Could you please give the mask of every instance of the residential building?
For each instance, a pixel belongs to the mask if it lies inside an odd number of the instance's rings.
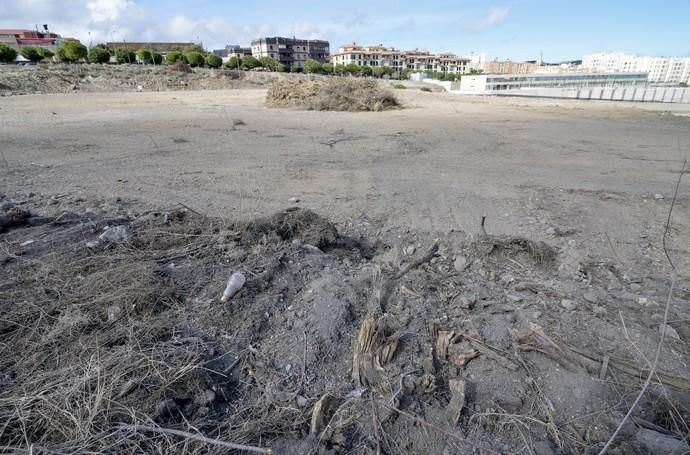
[[[538,72],[540,65],[536,62],[514,62],[510,60],[493,60],[495,61],[485,62],[482,64],[480,69],[486,74],[532,74]]]
[[[370,46],[363,46],[353,43],[341,46],[338,53],[331,55],[331,62],[335,65],[340,65],[356,64],[360,66],[369,66],[373,67],[386,66],[391,67],[398,71],[408,69],[416,71],[433,71],[457,74],[463,74],[471,70],[473,62],[477,63],[481,61],[481,56],[463,57],[450,53],[433,54],[418,49],[407,51],[401,51],[391,47],[387,47],[382,44]]]
[[[240,57],[240,58],[248,55],[252,55],[252,51],[250,47],[242,47],[238,45],[228,45],[223,49],[213,50],[213,53],[223,58]]]
[[[44,26],[44,31],[20,29],[0,29],[0,42],[5,44],[17,51],[20,51],[22,47],[29,46],[36,46],[51,49],[58,47],[64,40],[74,40],[71,38],[62,38],[59,34],[53,33],[48,31],[47,26]]]
[[[301,69],[307,60],[312,59],[326,64],[330,58],[330,46],[328,41],[318,40],[306,40],[293,38],[275,37],[266,37],[251,41],[251,55],[257,58],[266,57],[270,57],[289,68],[296,67]]]
[[[621,72],[625,73],[638,72],[649,73],[649,81],[655,83],[661,83],[676,84],[687,81],[690,77],[690,57],[683,58],[673,57],[661,57],[639,56],[633,54],[617,53],[598,53],[583,56],[582,66],[585,70],[595,72]]]

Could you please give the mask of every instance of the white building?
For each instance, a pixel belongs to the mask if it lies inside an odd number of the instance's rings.
[[[649,73],[649,82],[662,83],[687,83],[690,77],[690,58],[663,57],[638,56],[633,54],[615,53],[598,53],[583,56],[582,66],[584,70],[595,72]]]

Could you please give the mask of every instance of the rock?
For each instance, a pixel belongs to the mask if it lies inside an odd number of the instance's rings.
[[[458,300],[459,306],[464,309],[471,309],[474,305],[476,301],[476,296],[473,294],[466,294],[461,296]]]
[[[25,247],[30,245],[34,243],[36,241],[32,240],[28,240],[19,244],[20,247]]]
[[[667,324],[662,324],[659,326],[659,330],[660,334],[664,333],[666,338],[669,338],[677,340],[681,340],[681,339],[677,331],[671,326]]]
[[[454,262],[454,267],[456,271],[461,272],[465,271],[467,267],[467,258],[464,256],[457,256]]]
[[[571,300],[567,299],[563,299],[562,301],[561,299],[560,305],[565,309],[569,311],[575,310],[577,306],[575,302]]]
[[[664,196],[662,194],[658,193],[654,195],[654,199],[657,200],[663,200],[664,198]]]
[[[298,197],[292,197],[288,199],[288,203],[295,204],[301,202],[301,199]]]
[[[109,322],[113,322],[117,320],[121,316],[122,310],[120,306],[118,305],[112,305],[107,308],[107,317]]]
[[[639,305],[646,305],[648,303],[648,299],[643,297],[639,297],[637,301]]]
[[[0,205],[0,209],[7,211],[15,207],[15,204],[11,202],[8,201],[1,204]]]
[[[555,235],[556,233],[556,232],[555,228],[551,227],[549,227],[546,231],[547,234],[550,235]]]
[[[36,216],[31,216],[25,221],[31,226],[37,226],[46,224],[54,221],[54,218],[50,217]]]
[[[506,296],[508,299],[509,300],[516,303],[521,302],[523,299],[523,297],[518,295],[512,294],[506,294]]]
[[[648,429],[640,429],[635,436],[636,441],[646,448],[649,453],[656,454],[678,455],[685,454],[690,450],[690,446],[685,442],[664,434]]]
[[[405,254],[409,256],[413,255],[415,253],[416,249],[417,248],[413,245],[410,245],[405,248]]]
[[[587,301],[588,302],[596,304],[598,302],[598,298],[596,294],[592,292],[587,292],[583,294],[583,299]]]
[[[208,407],[203,406],[198,408],[197,413],[198,416],[203,417],[207,416],[209,412],[210,411]]]
[[[629,287],[632,292],[636,292],[640,291],[642,287],[640,284],[636,283],[631,283]]]
[[[307,406],[308,402],[308,400],[304,397],[300,395],[296,398],[297,405],[301,408],[303,408]]]
[[[121,243],[129,241],[131,238],[131,233],[127,227],[123,225],[119,225],[117,226],[109,227],[99,236],[99,240],[103,242],[116,243]]]

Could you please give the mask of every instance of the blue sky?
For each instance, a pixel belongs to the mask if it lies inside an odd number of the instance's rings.
[[[328,39],[334,52],[343,43],[383,44],[402,49],[420,48],[432,51],[448,51],[460,54],[485,53],[488,58],[536,59],[542,51],[546,61],[577,59],[588,52],[617,51],[653,55],[690,56],[690,0],[666,0],[659,2],[632,0],[563,0],[437,1],[433,2],[380,0],[336,2],[304,0],[285,1],[269,0],[254,3],[250,1],[190,0],[3,0],[3,14],[0,18],[0,27],[31,27],[35,24],[49,23],[54,31],[95,43],[108,40],[151,41],[163,40],[200,41],[212,49],[227,44],[247,44],[254,37],[280,35]]]

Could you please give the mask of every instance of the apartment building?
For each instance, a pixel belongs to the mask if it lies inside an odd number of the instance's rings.
[[[493,60],[495,61],[484,62],[480,69],[486,74],[532,74],[538,72],[540,65],[535,62],[516,62],[509,60]]]
[[[461,57],[451,53],[434,54],[416,49],[408,51],[401,51],[391,47],[387,47],[382,44],[369,46],[363,46],[353,43],[341,46],[338,53],[331,55],[331,62],[335,65],[343,65],[354,64],[373,67],[386,66],[391,67],[397,71],[408,69],[418,71],[433,71],[457,74],[463,74],[470,71],[474,59],[470,57]]]
[[[64,40],[73,40],[70,38],[63,38],[58,34],[47,31],[47,26],[44,26],[44,31],[20,29],[0,29],[0,43],[3,43],[17,51],[20,51],[22,47],[29,46],[35,46],[49,49],[53,49],[59,46]]]
[[[330,58],[330,46],[328,41],[318,40],[306,40],[293,38],[275,37],[267,37],[254,40],[251,43],[251,55],[257,58],[266,57],[270,57],[289,68],[293,67],[302,68],[305,62],[309,59],[317,60],[322,63],[327,63]]]
[[[664,57],[638,56],[633,54],[617,53],[598,53],[583,56],[582,66],[585,70],[596,72],[614,72],[633,73],[638,72],[649,73],[649,82],[675,84],[683,82],[687,82],[690,77],[690,58]]]

